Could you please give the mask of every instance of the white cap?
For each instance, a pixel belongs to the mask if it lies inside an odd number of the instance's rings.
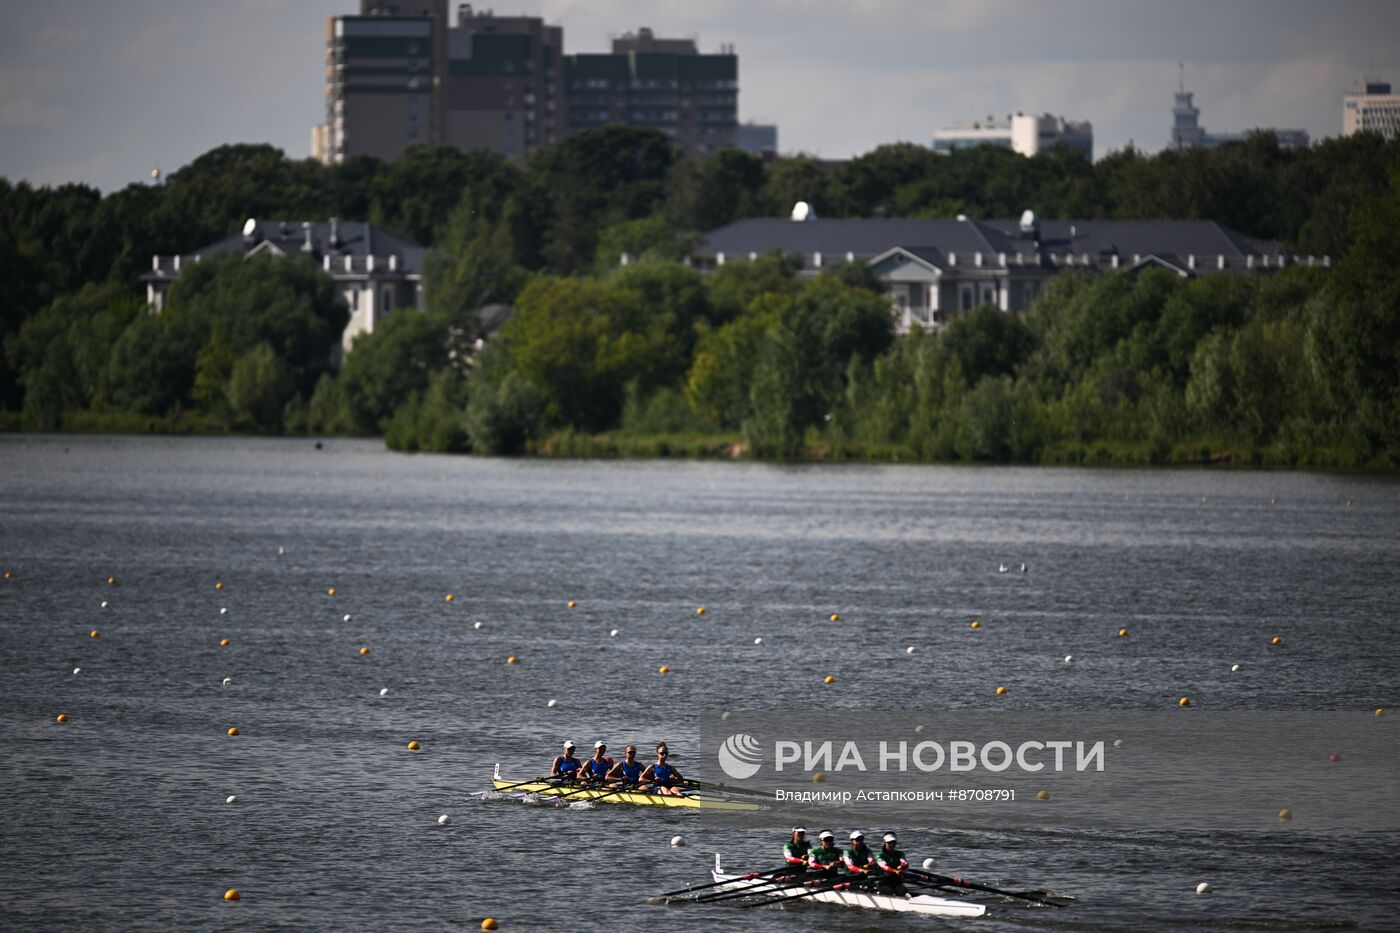
[[[896,835],[892,832],[886,832],[882,838],[883,842],[893,842],[897,841]]]
[[[800,826],[792,828],[792,833],[796,834],[797,833],[805,833],[807,832],[805,828]]]
[[[828,830],[820,833],[819,838],[823,840],[835,838],[834,833]]]
[[[575,747],[574,743],[570,740],[565,740],[563,747],[567,749],[571,749]]]
[[[863,833],[857,830],[858,831],[852,831],[849,838],[852,840],[860,839],[864,839]]]
[[[594,746],[594,750],[606,747],[606,744],[600,740],[595,742]]]

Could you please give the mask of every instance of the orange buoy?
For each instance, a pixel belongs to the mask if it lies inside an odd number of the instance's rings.
[[[366,656],[370,654],[370,649],[366,646],[362,646],[359,650],[359,655]]]
[[[224,893],[224,901],[237,901],[241,899],[241,895],[238,890],[230,888]]]
[[[449,593],[445,595],[445,602],[450,603],[454,602],[455,598],[453,594]]]
[[[515,656],[509,656],[506,661],[506,663],[511,665],[519,663],[519,659]]]
[[[56,718],[57,723],[66,723],[69,718],[66,713],[59,713]]]
[[[227,735],[232,736],[238,736],[240,733],[237,727],[230,727],[227,731]]]
[[[1007,694],[1007,688],[1004,686],[998,686],[995,692],[997,696],[1003,696]]]
[[[90,630],[90,638],[100,638],[100,630]]]
[[[224,590],[224,584],[220,581],[216,581],[215,586],[215,590]]]
[[[416,751],[420,749],[420,744],[415,740],[411,741],[407,744],[407,749],[411,751]]]
[[[1191,701],[1189,697],[1184,696],[1179,699],[1178,704],[1181,707],[1188,707],[1191,705]]]
[[[824,684],[829,685],[833,684],[837,681],[834,676],[829,675],[824,678]]]
[[[226,638],[220,640],[220,647],[226,647],[231,644],[230,639]]]
[[[327,595],[333,597],[337,595],[337,591],[335,587],[331,587],[327,589]]]
[[[981,622],[978,620],[974,620],[970,623],[970,627],[975,630],[981,628]]]
[[[666,665],[661,665],[658,670],[659,673],[664,675],[670,673],[670,668]]]

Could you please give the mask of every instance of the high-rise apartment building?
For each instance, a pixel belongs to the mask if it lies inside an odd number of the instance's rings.
[[[714,54],[701,54],[693,39],[662,39],[646,28],[613,39],[611,53],[569,55],[565,60],[565,78],[572,129],[577,130],[613,123],[654,128],[668,135],[688,155],[709,153],[737,145],[738,60],[731,47]]]
[[[737,57],[729,47],[716,54],[700,54],[694,39],[662,39],[646,28],[614,38],[611,53],[564,56],[563,29],[531,16],[501,16],[460,3],[449,22],[447,0],[361,0],[360,15],[331,17],[327,32],[325,122],[312,129],[313,156],[331,164],[364,154],[392,161],[414,144],[447,143],[466,150],[483,149],[522,159],[534,148],[556,142],[571,131],[613,123],[654,128],[668,135],[686,154],[709,153],[737,145]]]
[[[361,154],[392,160],[412,144],[438,141],[441,130],[442,102],[438,81],[447,48],[446,0],[407,0],[391,4],[382,0],[362,0],[360,15],[335,17],[328,22],[326,61],[326,121],[313,134],[313,155],[328,163],[341,162]]]
[[[1391,85],[1387,82],[1372,78],[1367,78],[1350,88],[1344,98],[1343,123],[1343,135],[1348,136],[1361,132],[1376,132],[1387,139],[1400,138],[1400,95],[1393,94]]]

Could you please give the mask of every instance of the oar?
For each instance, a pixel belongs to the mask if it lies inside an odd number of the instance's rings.
[[[516,782],[500,787],[494,789],[498,791],[505,791],[530,784],[541,783],[545,783],[556,784],[564,778],[561,776],[552,776],[548,777],[541,777],[523,781]]]
[[[676,891],[664,893],[655,897],[668,898],[742,881],[751,881],[772,876],[790,870],[788,866],[778,868],[763,872],[751,872],[742,876],[712,883],[688,887]]]
[[[908,870],[905,875],[949,886],[979,891],[1017,899],[1025,900],[1047,906],[1058,907],[1065,906],[1028,893],[1020,892],[1012,892],[990,886],[977,884],[963,879],[939,875],[927,872]]]
[[[603,784],[585,784],[560,794],[550,795],[556,799],[567,799],[588,791],[604,791],[595,797],[587,798],[591,801],[601,800],[616,794],[636,789],[639,785],[624,786],[616,788],[610,788]]]
[[[781,901],[769,900],[758,901],[740,906],[747,908],[766,906],[775,903],[786,903],[790,901],[829,891],[838,891],[857,886],[859,881],[843,880],[850,876],[844,876],[833,881],[829,879],[822,879],[823,883],[813,887],[809,890],[785,896]],[[764,893],[774,893],[805,886],[805,883],[800,885],[791,885]]]
[[[789,877],[775,877],[755,883],[744,888],[732,891],[724,891],[695,898],[697,903],[712,903],[725,900],[745,898],[757,894],[766,895],[804,887],[809,883],[809,879]]]
[[[749,796],[764,799],[771,799],[772,794],[741,788],[736,788],[723,783],[713,783],[687,779],[681,782],[683,786],[720,793],[738,796]]]

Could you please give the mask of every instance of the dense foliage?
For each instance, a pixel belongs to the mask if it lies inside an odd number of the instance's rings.
[[[1249,462],[1395,465],[1400,444],[1400,144],[1365,135],[1282,151],[1267,133],[1223,148],[1146,156],[1130,149],[1092,163],[1066,152],[1030,159],[989,147],[942,156],[915,145],[886,146],[839,165],[797,155],[765,163],[737,151],[686,160],[652,131],[613,127],[578,134],[517,164],[487,153],[421,146],[391,165],[364,158],[333,168],[289,159],[271,146],[222,146],[154,185],[133,185],[105,197],[82,184],[40,189],[0,179],[0,404],[11,426],[382,433],[396,449],[569,452],[749,449],[754,455],[1046,461],[1181,461],[1231,458]],[[825,216],[1014,216],[1028,207],[1045,216],[1093,218],[1204,218],[1335,261],[1332,272],[1178,279],[1165,273],[1059,276],[1025,317],[980,309],[939,332],[894,336],[888,305],[862,268],[839,268],[806,282],[780,256],[727,266],[703,278],[680,262],[700,232],[745,216],[782,215],[799,198]],[[322,272],[301,261],[219,259],[187,268],[160,315],[146,314],[137,279],[155,253],[187,252],[234,232],[245,218],[366,219],[430,245],[427,313],[394,313],[341,360],[336,349],[347,315]],[[515,308],[506,326],[479,349],[475,309],[499,301]]]

